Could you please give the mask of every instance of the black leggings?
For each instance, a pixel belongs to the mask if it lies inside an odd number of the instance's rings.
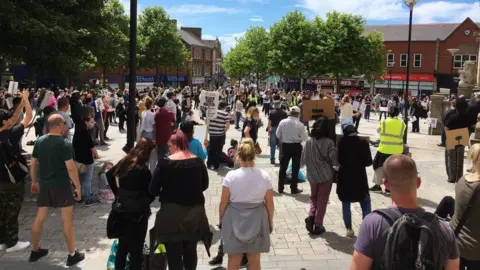
[[[164,244],[167,251],[167,256],[168,266],[169,270],[195,270],[197,267],[197,241],[184,241],[180,242],[171,242]]]
[[[142,264],[142,260],[144,243],[147,232],[148,226],[148,215],[143,216],[138,223],[127,219],[122,220],[125,227],[125,235],[119,238],[118,243],[118,247],[115,259],[115,269],[119,270],[123,270],[125,269],[127,254],[130,254],[130,270],[141,270]]]

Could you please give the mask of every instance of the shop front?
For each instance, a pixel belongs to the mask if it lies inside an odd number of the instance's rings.
[[[440,88],[450,89],[450,93],[457,93],[458,91],[458,85],[460,80],[458,74],[438,74],[436,75],[437,81],[437,88],[439,88],[435,90],[439,91]]]
[[[406,88],[406,74],[386,74],[383,78],[379,78],[375,81],[375,85],[376,93],[380,93],[384,95],[389,96],[396,94],[402,95]],[[429,74],[411,74],[409,78],[409,95],[414,96],[429,96],[433,94],[435,77]]]
[[[195,85],[200,86],[205,84],[205,78],[203,77],[192,77],[192,85]]]
[[[164,86],[168,86],[177,87],[183,88],[184,86],[188,85],[188,76],[163,76],[163,80]]]
[[[326,78],[323,78],[319,79],[308,79],[307,82],[307,89],[312,90],[318,89],[319,91],[321,88],[321,91],[326,93],[330,93],[334,92],[337,84],[337,80],[335,79]],[[357,81],[353,79],[342,79],[340,82],[340,92],[346,92],[353,89],[356,89],[358,85]]]

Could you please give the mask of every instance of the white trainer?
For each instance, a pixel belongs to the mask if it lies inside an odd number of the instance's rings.
[[[347,229],[346,233],[346,237],[351,238],[355,237],[355,233],[353,229]]]
[[[24,242],[18,241],[15,245],[11,247],[6,249],[6,251],[7,253],[19,251],[23,250],[29,247],[30,246],[30,242],[26,241]]]
[[[0,244],[0,251],[2,251],[6,249],[6,247],[7,249],[6,244]]]

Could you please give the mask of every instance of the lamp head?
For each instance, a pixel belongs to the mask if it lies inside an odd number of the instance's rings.
[[[415,5],[419,0],[404,0],[405,3],[408,7],[409,5],[410,10],[411,8],[412,10]]]
[[[452,49],[447,49],[452,55],[453,56],[460,50],[456,48],[450,48]]]

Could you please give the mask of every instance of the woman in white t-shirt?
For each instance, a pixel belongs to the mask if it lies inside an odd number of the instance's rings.
[[[350,102],[350,98],[348,94],[346,94],[342,99],[342,100],[339,106],[340,108],[340,123],[342,127],[350,123],[353,123],[353,115],[354,115],[353,111],[353,107],[351,103]]]
[[[155,131],[154,127],[155,123],[155,114],[153,108],[153,100],[149,97],[147,97],[145,103],[146,110],[142,113],[141,117],[140,136],[142,138],[146,138],[155,141]],[[156,167],[157,161],[157,157],[156,153],[153,153],[150,160],[147,164],[152,174]]]
[[[249,264],[249,269],[260,270],[260,253],[268,253],[270,249],[270,239],[269,235],[273,229],[273,220],[274,208],[272,184],[269,175],[266,171],[256,168],[254,163],[255,155],[255,147],[253,142],[250,138],[242,140],[237,151],[237,162],[241,165],[239,169],[229,172],[224,179],[221,200],[219,209],[220,213],[220,220],[223,243],[223,251],[229,256],[227,269],[231,270],[238,269],[242,258],[242,254],[247,253]]]

